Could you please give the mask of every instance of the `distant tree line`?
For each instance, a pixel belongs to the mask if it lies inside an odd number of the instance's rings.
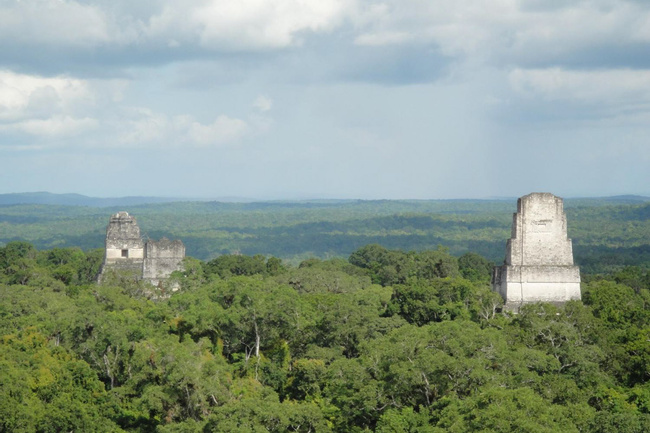
[[[154,239],[165,237],[184,240],[189,255],[207,261],[223,255],[236,254],[274,256],[296,265],[311,257],[325,258],[346,257],[368,244],[379,244],[391,250],[430,251],[443,244],[453,256],[460,256],[468,252],[476,253],[496,263],[503,261],[506,241],[509,237],[516,201],[454,201],[356,201],[289,203],[202,203],[194,202],[145,205],[129,209],[137,217],[144,234]],[[629,266],[647,267],[650,260],[650,203],[628,202],[622,198],[617,201],[607,200],[565,200],[569,236],[573,241],[575,260],[585,274],[611,273]],[[16,241],[28,241],[41,250],[76,246],[88,251],[103,246],[108,216],[119,209],[34,205],[0,206],[0,246]]]

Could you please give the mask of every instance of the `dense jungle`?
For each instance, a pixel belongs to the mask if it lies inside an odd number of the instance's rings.
[[[388,248],[420,251],[444,246],[455,257],[468,252],[477,253],[496,263],[503,261],[505,242],[510,236],[512,215],[516,210],[517,200],[349,200],[237,203],[207,202],[142,203],[125,199],[118,205],[106,198],[108,206],[98,206],[96,201],[85,199],[86,206],[26,203],[3,204],[0,195],[0,246],[12,241],[28,241],[41,250],[59,247],[80,247],[85,251],[103,247],[108,220],[111,214],[124,210],[135,216],[144,236],[153,239],[165,237],[182,240],[186,246],[188,255],[204,261],[225,254],[237,254],[275,256],[295,266],[304,260],[315,257],[323,259],[339,257],[346,258],[355,250],[369,244],[380,244]],[[565,199],[569,237],[573,239],[574,257],[583,272],[592,273],[615,270],[627,265],[636,265],[650,262],[650,199],[636,196],[621,196],[606,198]],[[59,197],[50,195],[40,201],[54,201]]]
[[[102,234],[112,209],[45,205],[0,205],[0,431],[7,432],[495,432],[650,432],[650,248],[648,203],[589,201],[565,202],[577,262],[582,268],[582,300],[560,305],[532,304],[516,314],[501,311],[502,299],[489,288],[491,268],[502,259],[514,205],[509,202],[368,202],[239,204],[195,203],[143,205],[130,210],[151,237],[181,238],[189,246],[184,271],[174,273],[167,286],[155,288],[118,272],[98,284],[94,281],[103,258]]]

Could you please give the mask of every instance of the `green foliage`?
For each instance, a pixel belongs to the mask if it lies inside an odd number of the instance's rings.
[[[523,387],[515,389],[488,388],[465,400],[455,400],[441,411],[441,417],[438,425],[448,432],[481,432],[485,431],[496,432],[558,433],[576,433],[581,430],[571,421],[571,412],[578,411],[590,410],[589,406],[569,407],[550,404],[530,388]]]
[[[277,275],[282,273],[286,270],[281,260],[275,257],[271,257],[268,259],[261,255],[249,256],[238,254],[236,255],[222,255],[206,263],[204,271],[206,276],[217,275],[221,278],[227,278],[235,276],[272,275]]]
[[[377,424],[376,432],[381,433],[408,433],[412,432],[425,433],[436,433],[442,431],[431,424],[430,416],[427,411],[422,411],[418,412],[414,411],[413,407],[406,407],[401,409],[389,409],[382,415]]]
[[[632,287],[611,281],[603,280],[593,282],[586,285],[584,293],[584,302],[589,305],[592,305],[594,314],[605,322],[614,325],[621,325],[625,323],[632,322],[639,324],[646,324],[650,318],[646,308],[647,304],[645,298],[637,295]],[[644,288],[644,292],[648,291]]]
[[[39,252],[29,243],[18,241],[8,243],[5,247],[0,247],[0,281],[9,284],[54,287],[61,289],[64,285],[80,285],[94,282],[99,271],[103,258],[103,250],[95,250],[84,253],[80,248],[57,248],[47,251]]]
[[[494,267],[494,263],[489,261],[478,254],[472,252],[468,252],[459,257],[458,264],[461,275],[465,278],[472,281],[476,281],[489,282],[491,278],[492,272]]]
[[[625,285],[633,289],[638,293],[643,289],[650,290],[650,271],[641,268],[637,266],[628,266],[617,272],[613,276],[615,281]]]
[[[295,264],[311,257],[326,258],[347,256],[367,244],[379,244],[389,249],[425,251],[444,245],[454,257],[472,252],[498,264],[503,260],[506,240],[509,236],[516,200],[456,200],[396,201],[382,200],[378,201],[333,201],[246,203],[184,202],[131,206],[128,210],[137,216],[143,233],[153,238],[183,239],[189,255],[207,261],[222,255],[237,254],[273,256]],[[565,204],[576,261],[584,273],[595,274],[619,270],[627,266],[640,266],[647,271],[650,260],[650,219],[646,218],[650,204],[622,197],[611,199],[566,199]],[[125,209],[37,205],[0,206],[0,247],[13,241],[28,241],[42,249],[79,247],[86,251],[103,246],[107,221],[110,214]],[[477,262],[473,272],[462,274],[469,279],[485,276]]]
[[[448,254],[446,250],[440,247],[435,251],[412,252],[407,253],[395,250],[389,250],[377,244],[373,244],[364,247],[352,253],[349,258],[349,262],[353,265],[366,270],[374,283],[386,286],[406,283],[409,278],[432,279],[459,276],[457,259]]]
[[[141,295],[137,281],[117,277],[100,285],[90,283],[101,258],[101,252],[58,247],[44,252],[20,241],[0,247],[0,431],[197,432],[413,432],[428,433],[484,431],[507,432],[646,432],[650,427],[650,291],[644,266],[619,269],[612,273],[585,279],[582,302],[573,301],[561,306],[538,304],[526,306],[516,315],[499,312],[503,300],[487,284],[488,261],[474,253],[456,259],[443,249],[407,253],[373,244],[356,250],[349,259],[309,259],[294,268],[273,257],[225,255],[206,263],[188,257],[185,269],[172,275],[181,290],[154,302]]]
[[[395,286],[390,308],[411,323],[422,325],[434,321],[452,320],[462,318],[468,318],[471,311],[468,307],[470,303],[474,303],[477,288],[468,281],[460,278],[459,279],[417,280],[408,285]]]
[[[63,431],[112,432],[123,431],[110,419],[114,414],[111,399],[89,365],[73,356],[64,348],[50,344],[46,337],[33,328],[27,328],[17,334],[3,336],[0,340],[0,431],[15,432],[59,432]]]

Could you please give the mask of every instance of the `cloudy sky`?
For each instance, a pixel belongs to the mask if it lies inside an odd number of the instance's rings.
[[[96,196],[152,195],[194,197],[246,197],[260,199],[335,198],[479,198],[523,195],[533,191],[547,191],[567,197],[650,193],[650,2],[644,0],[187,0],[0,0],[0,193],[36,191],[73,192]]]

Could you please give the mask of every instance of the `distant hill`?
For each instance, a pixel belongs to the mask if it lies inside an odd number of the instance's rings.
[[[123,207],[181,202],[209,202],[232,203],[245,203],[256,208],[277,207],[313,207],[349,204],[358,202],[373,203],[409,203],[416,204],[436,202],[441,203],[464,203],[485,204],[490,202],[495,203],[516,203],[516,198],[493,198],[484,200],[476,199],[417,200],[371,200],[331,199],[291,200],[257,200],[235,196],[210,198],[134,196],[105,198],[97,197],[92,197],[74,193],[60,194],[45,192],[29,192],[25,193],[16,193],[0,194],[0,206],[7,205],[32,204],[43,205],[82,206],[99,208],[104,207]],[[634,195],[620,195],[607,197],[565,198],[565,207],[641,204],[650,201],[650,197]]]
[[[78,194],[55,194],[47,192],[33,192],[31,193],[22,193],[0,194],[0,205],[29,204],[42,204],[55,205],[78,206],[101,207],[120,206],[135,205],[153,203],[168,203],[182,200],[178,198],[152,197],[130,197],[104,198],[90,197]]]
[[[645,202],[650,201],[650,197],[641,196],[635,195],[621,195],[617,196],[605,197],[602,199],[611,200],[609,201],[623,202],[621,201],[632,203],[641,202]]]
[[[635,195],[617,195],[619,196],[599,197],[594,197],[582,198],[578,197],[574,198],[564,198],[565,208],[587,206],[585,207],[598,206],[625,205],[639,205],[650,202],[650,197]]]
[[[0,194],[0,248],[12,241],[26,241],[41,249],[77,247],[87,250],[103,247],[108,219],[117,211],[124,210],[137,217],[144,237],[182,239],[190,256],[206,261],[223,254],[272,255],[297,264],[307,258],[346,257],[361,246],[377,243],[387,248],[418,251],[443,247],[456,256],[472,251],[496,263],[503,261],[505,244],[511,233],[512,215],[516,208],[516,200],[319,200],[250,202],[206,201],[153,197],[93,198],[75,194]],[[650,198],[636,196],[565,199],[569,236],[573,241],[575,259],[584,273],[596,273],[629,265],[643,265],[650,268]]]
[[[217,200],[227,202],[244,202],[251,201],[246,199],[237,197],[229,197],[212,199],[165,197],[137,196],[104,198],[92,197],[74,193],[62,194],[57,194],[46,192],[31,192],[29,193],[18,193],[0,194],[0,205],[35,204],[74,206],[103,207],[128,206],[134,206],[146,204],[167,203],[186,201],[202,201]]]

